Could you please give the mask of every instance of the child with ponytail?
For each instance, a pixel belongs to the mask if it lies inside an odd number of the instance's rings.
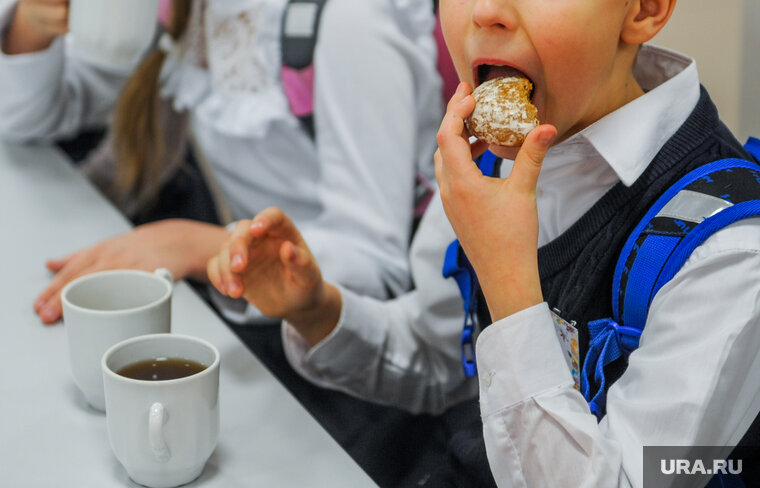
[[[78,55],[68,36],[68,0],[21,0],[0,13],[0,138],[18,142],[51,142],[93,127],[108,125],[107,137],[85,163],[82,170],[125,214],[135,217],[151,207],[163,186],[183,163],[187,146],[211,173],[230,221],[253,215],[272,205],[285,209],[298,223],[328,277],[360,293],[383,298],[400,292],[411,286],[406,255],[411,231],[415,176],[420,171],[431,176],[434,136],[440,115],[440,82],[435,68],[434,15],[429,0],[330,0],[319,22],[320,34],[314,55],[314,136],[307,132],[292,111],[281,81],[280,36],[287,0],[174,0],[164,33],[133,69],[116,69],[89,63]],[[175,219],[153,222],[46,264],[56,276],[33,304],[43,323],[53,323],[61,317],[60,289],[71,280],[89,272],[117,268],[169,268],[176,277],[206,281],[205,265],[230,235],[224,227],[188,220]],[[255,308],[224,306],[223,312],[232,320],[244,321],[259,315]]]

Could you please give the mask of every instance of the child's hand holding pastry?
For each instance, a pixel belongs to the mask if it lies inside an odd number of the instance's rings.
[[[470,86],[462,82],[449,103],[437,136],[439,148],[435,155],[436,173],[445,212],[466,254],[477,274],[494,321],[543,302],[537,262],[538,222],[536,200],[536,185],[544,157],[557,132],[552,125],[540,125],[529,133],[516,156],[514,167],[507,179],[483,176],[472,159],[477,153],[469,143],[464,121],[473,111],[475,103]]]
[[[210,281],[221,293],[234,298],[243,297],[267,316],[283,318],[295,326],[307,341],[314,344],[327,336],[339,319],[341,303],[340,294],[334,286],[323,281],[319,266],[298,230],[288,216],[279,209],[271,207],[261,212],[252,221],[246,220],[239,221],[231,237],[222,247],[219,253],[208,262],[207,271]]]

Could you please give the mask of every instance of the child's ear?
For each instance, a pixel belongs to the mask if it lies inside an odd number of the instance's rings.
[[[669,19],[675,7],[677,0],[628,0],[629,5],[627,14],[621,32],[621,40],[629,44],[638,45],[645,43],[652,39],[665,25]]]

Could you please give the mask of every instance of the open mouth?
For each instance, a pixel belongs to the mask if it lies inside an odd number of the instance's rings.
[[[480,64],[475,71],[475,87],[490,80],[503,77],[518,77],[528,79],[534,87],[531,93],[531,101],[535,90],[535,83],[524,73],[518,69],[511,66],[491,64]]]

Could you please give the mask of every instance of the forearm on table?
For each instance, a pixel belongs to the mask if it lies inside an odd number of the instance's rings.
[[[171,235],[178,256],[185,261],[186,277],[199,282],[208,283],[206,268],[208,260],[218,253],[221,246],[229,239],[230,233],[223,227],[211,224],[181,219],[171,219],[145,225],[163,225]]]

